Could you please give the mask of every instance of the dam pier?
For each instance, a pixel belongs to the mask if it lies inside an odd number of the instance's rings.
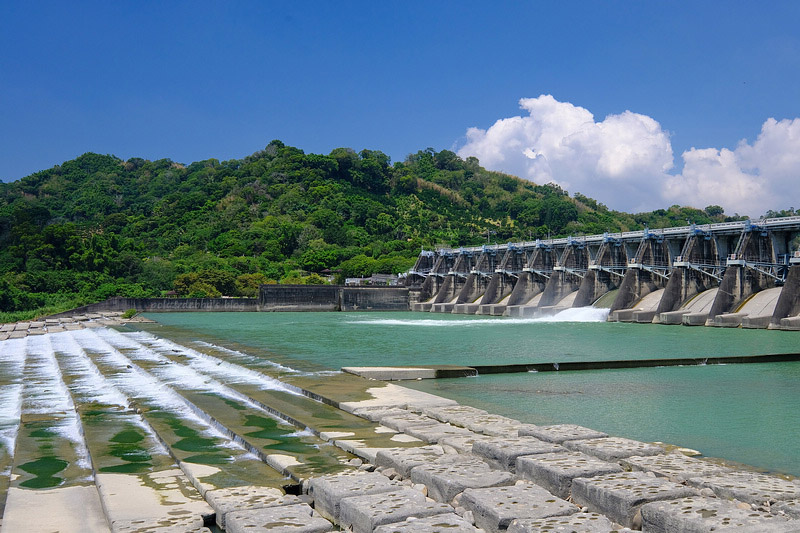
[[[627,322],[800,330],[800,217],[780,218],[689,226],[524,242],[422,251],[405,280],[415,299],[410,305],[412,311],[527,317],[543,316],[570,308],[594,305],[610,308],[609,320]]]

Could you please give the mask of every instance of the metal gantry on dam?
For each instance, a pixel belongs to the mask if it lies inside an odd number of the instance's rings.
[[[800,216],[613,233],[535,241],[422,251],[414,267],[407,275],[406,284],[420,292],[411,310],[452,313],[532,317],[553,314],[568,308],[590,306],[610,308],[609,320],[651,323],[800,330]]]

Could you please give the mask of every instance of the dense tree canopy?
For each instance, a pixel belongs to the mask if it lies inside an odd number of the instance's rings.
[[[422,150],[393,165],[382,151],[337,148],[328,155],[308,154],[274,140],[266,148],[241,160],[220,161],[213,159],[182,165],[166,159],[151,162],[137,157],[124,161],[113,156],[90,153],[12,183],[0,183],[0,312],[29,312],[21,315],[0,315],[0,320],[33,315],[113,296],[159,296],[171,290],[182,296],[253,296],[259,283],[282,282],[325,282],[320,273],[336,272],[340,278],[408,270],[422,247],[454,246],[602,232],[719,221],[725,218],[719,205],[702,210],[677,206],[635,215],[616,212],[578,192],[572,197],[555,184],[540,185],[482,168],[476,158],[463,160],[451,151]]]

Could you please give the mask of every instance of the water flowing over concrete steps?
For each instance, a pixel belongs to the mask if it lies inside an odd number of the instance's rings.
[[[622,439],[575,425],[534,426],[403,387],[339,373],[320,378],[292,371],[244,353],[212,345],[185,346],[145,333],[126,333],[100,328],[0,341],[0,484],[0,504],[6,498],[3,533],[18,531],[203,531],[213,521],[227,532],[276,531],[331,531],[338,527],[360,533],[447,532],[619,531],[634,528],[650,532],[687,531],[800,531],[800,484],[795,480],[732,468],[719,462],[689,457],[662,445]]]

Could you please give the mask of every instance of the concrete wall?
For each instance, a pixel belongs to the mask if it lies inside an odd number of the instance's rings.
[[[67,312],[58,314],[53,317],[110,311],[125,311],[129,309],[134,309],[140,312],[170,312],[193,311],[218,312],[236,311],[241,312],[249,311],[253,312],[258,310],[258,299],[254,298],[130,298],[114,297],[105,301],[77,308]]]
[[[405,287],[353,287],[326,285],[262,285],[260,289],[259,311],[353,311],[357,310],[378,311],[409,311],[409,289]]]

